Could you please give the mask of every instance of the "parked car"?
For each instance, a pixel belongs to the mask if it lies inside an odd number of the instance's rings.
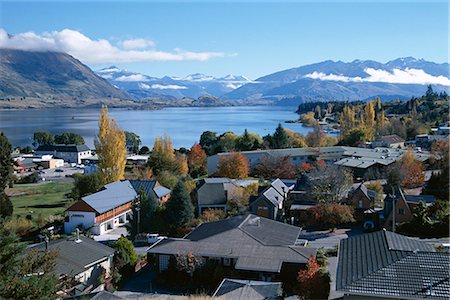
[[[60,172],[64,172],[64,170],[62,169],[55,169],[55,172],[62,173]]]
[[[136,234],[135,241],[136,244],[151,245],[167,237],[163,236],[158,235],[160,234],[141,233],[137,235]]]

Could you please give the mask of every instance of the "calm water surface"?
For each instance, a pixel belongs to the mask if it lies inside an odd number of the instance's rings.
[[[274,131],[278,123],[299,118],[294,112],[296,107],[251,106],[251,107],[177,108],[167,108],[160,110],[147,111],[118,109],[109,109],[109,115],[116,120],[122,129],[133,132],[139,135],[144,145],[152,146],[155,137],[162,135],[166,132],[171,136],[175,147],[189,147],[199,140],[201,133],[207,130],[213,131],[219,134],[230,130],[241,135],[246,128],[251,132],[257,133],[263,136]],[[31,145],[34,131],[48,131],[55,134],[69,131],[77,133],[83,136],[88,146],[93,147],[93,140],[98,131],[98,117],[101,109],[32,109],[28,110],[20,110],[0,111],[0,130],[4,132],[14,146],[19,146]],[[306,134],[310,129],[298,124],[283,124],[284,127],[289,128],[301,133]]]

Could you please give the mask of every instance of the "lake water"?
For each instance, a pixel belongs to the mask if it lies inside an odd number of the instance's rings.
[[[144,145],[152,146],[155,138],[162,135],[166,132],[172,137],[175,148],[184,147],[190,147],[199,140],[201,133],[207,130],[213,131],[220,134],[229,130],[241,135],[246,127],[249,132],[257,133],[262,136],[273,133],[278,123],[299,118],[293,107],[253,106],[251,107],[210,107],[167,108],[160,110],[151,110],[147,111],[120,109],[109,109],[109,115],[116,120],[122,129],[133,132],[139,135]],[[88,146],[93,148],[93,141],[98,131],[98,120],[100,109],[31,109],[27,110],[8,110],[0,111],[0,131],[4,132],[13,146],[20,146],[31,145],[34,131],[48,131],[55,134],[68,131],[78,133],[83,136]],[[291,124],[285,123],[283,126],[304,134],[311,130],[299,124]]]

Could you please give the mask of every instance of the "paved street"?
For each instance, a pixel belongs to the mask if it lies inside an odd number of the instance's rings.
[[[350,228],[344,228],[336,229],[333,233],[328,230],[320,231],[302,231],[298,238],[308,240],[308,245],[312,247],[318,248],[322,247],[326,249],[333,249],[341,240],[349,237],[358,235],[363,234],[363,230],[360,228]]]

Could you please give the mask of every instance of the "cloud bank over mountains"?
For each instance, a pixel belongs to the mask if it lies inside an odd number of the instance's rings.
[[[33,32],[27,32],[14,35],[9,35],[6,30],[0,28],[0,48],[34,51],[48,51],[65,52],[88,64],[123,63],[158,61],[206,61],[214,58],[218,58],[237,54],[227,54],[223,52],[199,52],[187,51],[177,48],[172,51],[163,51],[154,49],[155,43],[150,40],[141,38],[124,40],[114,45],[108,39],[101,39],[95,40],[90,38],[78,31],[70,29],[64,29],[60,31],[45,32],[40,35]]]
[[[408,68],[403,70],[399,69],[393,69],[391,73],[389,71],[371,68],[367,68],[363,71],[369,75],[366,77],[351,77],[343,75],[330,74],[326,74],[322,72],[317,72],[315,71],[304,76],[306,78],[332,81],[351,82],[379,82],[386,83],[409,84],[436,84],[450,86],[450,79],[444,76],[433,76],[420,69]]]

